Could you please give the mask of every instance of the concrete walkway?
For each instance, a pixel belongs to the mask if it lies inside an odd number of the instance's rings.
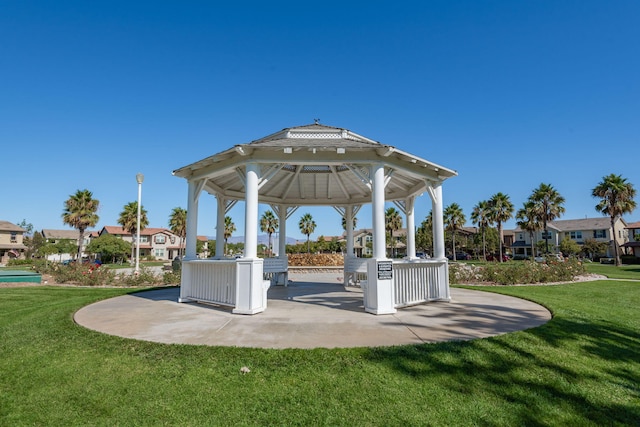
[[[537,304],[517,298],[479,291],[452,288],[452,302],[435,302],[398,310],[396,314],[377,316],[364,312],[362,291],[358,288],[347,290],[333,278],[333,283],[327,276],[310,274],[286,287],[271,288],[268,293],[268,307],[265,312],[251,316],[230,314],[232,309],[197,303],[177,303],[179,289],[171,288],[141,292],[101,301],[82,308],[74,315],[77,323],[90,329],[117,336],[162,343],[167,343],[269,348],[326,348],[387,346],[477,339],[527,329],[546,323],[551,317],[549,311]]]

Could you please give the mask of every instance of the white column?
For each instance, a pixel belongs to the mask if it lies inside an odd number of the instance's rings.
[[[355,208],[352,205],[346,206],[345,213],[346,237],[346,257],[354,257],[353,225],[354,209]]]
[[[287,258],[286,249],[286,228],[287,210],[287,206],[283,205],[280,205],[278,210],[279,234],[279,245],[278,258]]]
[[[249,162],[246,167],[245,200],[245,246],[244,257],[236,261],[236,305],[232,312],[236,314],[254,314],[264,311],[267,305],[267,291],[271,282],[263,280],[263,260],[257,257],[258,209],[258,195],[259,165]]]
[[[378,258],[382,259],[386,258],[385,231],[385,218],[384,207],[385,203],[384,184],[385,179],[384,174],[384,165],[381,163],[371,166],[371,172],[370,176],[373,176],[372,201],[373,236],[373,258]]]
[[[443,212],[442,187],[442,183],[433,184],[432,209],[433,241],[434,249],[434,258],[441,260],[446,259],[445,254],[445,240],[444,235]]]
[[[199,196],[198,191],[198,184],[193,181],[188,181],[187,219],[186,224],[186,251],[185,258],[188,260],[196,259],[197,257],[196,245],[197,239],[198,205]]]
[[[224,238],[225,226],[226,204],[226,199],[220,195],[216,195],[217,203],[217,210],[216,233],[216,252],[215,259],[221,259],[227,254],[224,254]]]
[[[414,212],[415,200],[415,196],[410,196],[405,202],[407,230],[406,239],[407,237],[407,250],[406,257],[409,259],[416,259],[415,232],[415,216]]]
[[[245,222],[245,231],[244,235],[245,241],[244,258],[257,258],[257,252],[258,217],[258,196],[259,166],[254,163],[249,163],[246,167]]]
[[[380,163],[372,166],[370,175],[373,179],[372,197],[373,213],[373,258],[367,262],[367,282],[364,287],[363,295],[365,311],[375,314],[392,314],[396,312],[394,305],[394,295],[393,266],[392,261],[386,258],[385,243],[385,221],[384,210],[385,196],[384,191],[385,187],[384,165]]]

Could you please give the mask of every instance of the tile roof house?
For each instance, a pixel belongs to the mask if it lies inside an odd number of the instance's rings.
[[[599,242],[605,242],[610,243],[613,238],[620,248],[628,241],[626,226],[626,222],[621,218],[616,221],[614,229],[611,229],[610,218],[604,217],[563,220],[556,220],[548,223],[549,243],[550,251],[555,251],[560,243],[565,239],[570,239],[581,245],[588,239],[592,239]],[[530,256],[531,240],[530,233],[517,227],[514,231],[515,237],[515,241],[511,246],[514,257],[521,256]],[[539,229],[534,235],[534,243],[545,240],[544,231]],[[606,257],[614,256],[611,244],[607,250]]]
[[[171,260],[178,256],[180,251],[181,241],[180,237],[175,234],[168,229],[164,228],[152,228],[148,227],[140,231],[140,257],[152,256],[157,260]],[[128,242],[133,243],[134,239],[133,235],[119,226],[105,226],[100,230],[99,235],[110,234],[120,238]]]
[[[19,226],[4,220],[0,220],[0,264],[4,264],[11,259],[24,259],[24,253],[26,247],[23,243],[23,238],[26,231]]]

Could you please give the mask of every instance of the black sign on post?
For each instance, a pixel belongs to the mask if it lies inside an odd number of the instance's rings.
[[[392,279],[393,271],[392,261],[379,261],[377,264],[377,271],[378,279],[381,280],[387,280]]]

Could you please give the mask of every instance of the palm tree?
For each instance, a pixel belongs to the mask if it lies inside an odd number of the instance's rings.
[[[486,240],[485,235],[486,229],[491,225],[490,216],[490,205],[488,201],[480,201],[473,209],[471,216],[472,223],[477,225],[481,232],[482,238],[482,242],[483,258],[486,262]]]
[[[535,189],[529,199],[536,204],[537,220],[542,223],[544,232],[545,244],[545,253],[549,253],[548,241],[549,237],[548,228],[548,222],[552,221],[560,217],[565,212],[565,208],[563,206],[565,199],[554,189],[552,185],[541,183],[539,187]]]
[[[453,261],[456,261],[456,257],[455,240],[456,231],[462,227],[466,221],[466,219],[461,207],[456,203],[452,203],[451,205],[447,206],[443,212],[443,220],[446,228],[452,232],[452,245]]]
[[[308,253],[310,253],[310,245],[309,236],[314,232],[316,225],[310,213],[305,213],[301,218],[298,225],[301,232],[307,236],[307,245]]]
[[[395,241],[393,238],[393,233],[399,230],[402,226],[402,219],[399,212],[395,208],[391,207],[385,211],[385,229],[388,234],[388,240],[391,246],[391,256],[394,256],[393,252],[395,252]]]
[[[180,238],[179,251],[179,256],[182,256],[184,252],[183,247],[184,240],[186,236],[187,211],[180,207],[175,207],[172,211],[169,218],[169,224],[170,230]]]
[[[137,236],[132,240],[131,251],[131,260],[134,260],[134,251],[136,239],[140,239],[137,235],[137,219],[138,203],[137,201],[131,202],[125,205],[117,221],[122,227],[126,231],[133,236]],[[148,224],[147,212],[141,205],[140,214],[140,231],[144,230]]]
[[[343,216],[342,219],[342,227],[346,232],[346,217]],[[353,229],[355,230],[357,225],[357,221],[358,221],[357,217],[353,217]]]
[[[510,219],[513,215],[514,207],[510,200],[509,196],[500,192],[498,192],[491,197],[489,201],[490,209],[490,213],[489,217],[491,222],[497,224],[499,236],[499,257],[501,263],[503,260],[503,253],[504,237],[502,224]]]
[[[228,240],[236,230],[235,224],[233,222],[231,217],[229,216],[225,216],[224,221],[224,242],[225,240],[224,247],[224,252],[223,256],[226,255],[227,251],[227,246]]]
[[[64,202],[64,210],[62,216],[63,223],[71,226],[79,231],[77,260],[81,260],[82,250],[84,238],[84,233],[87,228],[95,226],[99,220],[97,213],[99,206],[99,200],[93,199],[93,195],[88,189],[84,190],[77,190],[76,194],[70,195],[69,199]]]
[[[636,207],[636,203],[633,199],[637,193],[633,185],[620,175],[611,174],[604,177],[602,181],[592,190],[592,196],[601,199],[595,208],[599,212],[610,217],[611,229],[611,244],[613,245],[616,261],[616,266],[621,265],[618,247],[615,238],[615,223],[618,218],[625,214],[631,213]]]
[[[538,221],[539,215],[537,211],[537,206],[534,201],[529,200],[523,204],[523,207],[517,211],[515,216],[517,220],[516,224],[524,231],[528,231],[531,239],[531,256],[535,257],[535,245],[534,238],[536,231],[540,228],[539,219]]]
[[[260,220],[260,227],[262,232],[268,233],[269,256],[272,256],[272,246],[271,237],[274,232],[278,230],[279,226],[278,218],[276,218],[274,214],[271,210],[267,210],[263,215]]]

